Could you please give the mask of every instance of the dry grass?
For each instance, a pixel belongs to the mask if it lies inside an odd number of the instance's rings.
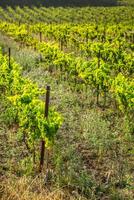
[[[85,199],[79,196],[79,195],[75,193],[71,195],[70,195],[68,191],[64,189],[56,189],[52,188],[52,191],[50,188],[46,188],[43,183],[43,178],[41,177],[35,177],[34,179],[27,177],[23,176],[25,177],[18,178],[14,176],[12,176],[8,178],[3,178],[0,183],[0,199],[3,200],[77,200],[83,200]]]

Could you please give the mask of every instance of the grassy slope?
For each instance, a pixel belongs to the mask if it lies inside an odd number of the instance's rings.
[[[55,76],[48,72],[44,63],[36,66],[37,54],[29,49],[22,49],[18,50],[17,44],[0,35],[1,44],[11,46],[13,50],[12,54],[16,61],[22,65],[23,65],[24,75],[36,82],[43,87],[45,87],[47,83],[51,84],[52,90],[51,101],[63,115],[65,120],[64,125],[58,134],[55,146],[55,152],[53,156],[56,174],[58,174],[55,187],[60,186],[60,189],[56,189],[52,187],[48,188],[44,188],[44,176],[32,178],[23,177],[19,178],[23,170],[25,171],[25,166],[19,166],[20,159],[23,159],[22,153],[24,147],[12,140],[14,143],[14,147],[10,148],[11,146],[7,144],[9,148],[6,163],[9,168],[5,170],[6,178],[2,177],[2,181],[0,181],[0,196],[2,200],[44,200],[63,200],[67,199],[72,200],[91,200],[102,199],[115,200],[113,199],[121,200],[125,199],[131,200],[133,197],[131,186],[124,186],[126,180],[127,184],[131,184],[131,179],[132,177],[130,172],[132,168],[131,158],[125,158],[126,155],[122,154],[124,150],[125,142],[119,145],[118,144],[118,134],[122,134],[120,136],[129,132],[124,119],[117,113],[110,113],[110,110],[103,111],[91,105],[94,100],[88,89],[88,93],[79,94],[71,89],[68,83],[61,81],[58,85]],[[117,146],[112,143],[108,152],[108,156],[104,157],[100,160],[95,156],[97,152],[93,148],[91,140],[94,141],[98,133],[98,126],[101,140],[97,142],[107,142],[105,140],[104,133],[111,133],[115,132],[117,135]],[[14,127],[11,127],[7,130],[6,122],[2,121],[0,129],[0,136],[1,142],[5,143],[5,138],[1,139],[1,133],[10,133],[13,137],[16,133]],[[84,190],[87,186],[93,188],[88,193],[92,196],[85,198]],[[88,141],[82,136],[87,133],[91,133]],[[2,120],[5,114],[5,120],[7,116],[5,111],[4,115],[0,115],[0,120]],[[79,184],[82,191],[76,189]],[[12,174],[16,174],[16,169],[19,176],[15,176]],[[63,188],[69,182],[70,185],[67,185],[66,189]],[[117,148],[117,156],[116,153],[114,147]],[[1,112],[3,109],[1,105],[0,110]],[[88,175],[83,173],[88,171]],[[91,183],[87,182],[91,179]],[[118,185],[121,181],[122,185]],[[90,147],[92,147],[92,152],[90,148]],[[110,132],[108,131],[110,127]]]
[[[119,184],[120,182],[125,185],[124,180],[131,184],[131,180],[126,180],[125,176],[131,178],[130,170],[132,167],[130,160],[125,158],[126,155],[121,153],[124,151],[124,144],[122,139],[120,146],[116,146],[116,142],[118,142],[118,134],[114,141],[110,145],[105,136],[106,134],[111,135],[114,131],[116,134],[122,133],[122,135],[129,132],[126,126],[124,118],[120,118],[118,113],[114,112],[112,113],[108,110],[103,111],[99,108],[93,107],[93,98],[89,87],[87,92],[79,93],[73,90],[67,82],[61,81],[57,84],[58,76],[54,74],[49,73],[44,63],[36,65],[36,61],[38,54],[29,49],[23,49],[18,50],[18,45],[6,37],[1,35],[0,38],[1,42],[4,46],[9,45],[12,47],[12,55],[18,63],[23,64],[23,71],[24,75],[45,88],[46,84],[51,84],[52,89],[51,94],[51,103],[64,115],[64,123],[62,128],[57,136],[53,154],[53,162],[50,162],[54,168],[54,172],[53,176],[55,176],[54,185],[52,184],[49,189],[44,187],[44,177],[36,178],[35,179],[23,177],[19,178],[11,174],[18,174],[20,177],[25,171],[28,175],[31,169],[26,170],[25,165],[20,164],[21,159],[23,159],[23,153],[25,156],[24,146],[18,142],[16,144],[14,136],[16,134],[14,126],[7,131],[12,135],[12,143],[14,140],[14,147],[10,149],[11,156],[7,161],[9,169],[6,173],[7,179],[3,178],[1,183],[2,191],[2,200],[11,199],[18,200],[31,199],[35,200],[50,199],[64,200],[66,199],[79,200],[86,199],[95,200],[96,198],[101,199],[132,199],[131,188]],[[103,143],[109,144],[110,149],[108,150],[108,154],[104,155],[99,159],[96,153],[96,149]],[[97,138],[98,143],[94,148],[93,143]],[[115,154],[114,149],[117,147],[118,155]],[[59,188],[61,189],[56,190],[52,187]],[[99,131],[100,139],[97,137]],[[125,123],[121,123],[123,119]],[[66,190],[62,190],[65,186]]]

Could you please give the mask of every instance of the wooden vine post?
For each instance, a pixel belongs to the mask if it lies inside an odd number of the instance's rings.
[[[10,47],[8,48],[8,67],[9,67],[9,74],[11,71],[12,70],[12,66],[11,66],[11,48]],[[11,87],[11,83],[9,87]],[[11,88],[10,88],[11,89]],[[12,91],[12,90],[11,91]],[[12,92],[11,92],[12,93]]]
[[[96,102],[98,106],[99,104],[99,97],[100,91],[99,90],[100,88],[98,83],[97,86],[97,102]],[[98,68],[100,68],[100,63],[101,53],[99,49],[98,56]]]
[[[11,48],[9,46],[8,51],[8,56],[9,68],[10,70],[11,62]]]
[[[41,44],[42,42],[42,32],[40,30],[39,35],[39,40]],[[40,52],[40,62],[42,62],[42,54]]]
[[[77,81],[77,74],[76,63],[75,65],[75,87],[76,89]]]
[[[39,33],[40,42],[42,42],[42,32]]]
[[[40,157],[40,161],[39,172],[43,172],[42,171],[44,163],[44,159],[45,149],[45,143],[44,139],[42,139],[41,144]],[[47,86],[46,89],[46,97],[45,108],[45,112],[44,116],[47,120],[48,118],[49,107],[50,97],[50,86]]]

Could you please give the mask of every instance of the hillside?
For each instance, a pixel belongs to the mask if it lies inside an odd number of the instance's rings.
[[[9,6],[18,6],[16,5],[23,6],[41,6],[39,5],[48,6],[52,6],[56,7],[61,6],[87,6],[91,5],[94,6],[110,6],[117,5],[118,0],[67,0],[69,1],[63,0],[33,0],[4,0],[5,1],[0,1],[0,6],[5,7],[8,5]]]
[[[134,200],[134,95],[134,0],[67,0],[21,0],[0,0],[0,9],[0,200]]]

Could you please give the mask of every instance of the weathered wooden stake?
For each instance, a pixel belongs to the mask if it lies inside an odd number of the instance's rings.
[[[42,172],[43,167],[44,163],[44,159],[45,147],[45,142],[42,138],[41,145],[40,160],[39,172]],[[48,116],[49,109],[50,95],[50,86],[47,86],[46,91],[46,95],[45,110],[45,114],[44,116],[47,120]]]
[[[50,86],[47,86],[46,90],[47,92],[46,93],[46,97],[45,110],[45,117],[48,118],[49,105],[50,97]]]
[[[19,19],[19,25],[18,23],[19,27],[21,25],[21,21]]]
[[[11,48],[9,47],[8,51],[9,63],[9,68],[10,70],[11,62]]]
[[[76,64],[75,66],[75,88],[77,84],[77,73]]]
[[[42,41],[42,32],[39,32],[39,38],[41,44]],[[42,62],[42,54],[40,53],[39,57],[40,55],[40,62]]]
[[[97,84],[97,95],[96,93],[97,100],[96,104],[99,105],[99,98],[100,93],[99,89],[100,91],[99,84]],[[98,68],[100,68],[100,63],[101,59],[100,61],[101,55],[101,53],[99,49],[98,56]]]
[[[42,41],[42,32],[39,33],[40,41],[41,43]]]

